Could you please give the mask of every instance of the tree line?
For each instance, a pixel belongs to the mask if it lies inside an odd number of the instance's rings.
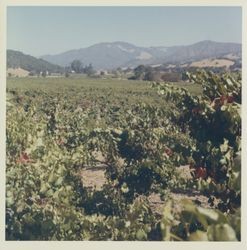
[[[65,67],[65,73],[67,77],[69,73],[81,73],[89,75],[87,76],[91,76],[96,73],[95,72],[95,71],[91,63],[88,65],[83,65],[83,63],[79,60],[73,60],[70,65],[70,66]]]

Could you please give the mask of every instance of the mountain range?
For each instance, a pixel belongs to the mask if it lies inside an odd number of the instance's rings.
[[[183,46],[175,46],[167,47],[163,46],[155,47],[140,47],[129,43],[123,42],[99,43],[86,48],[76,49],[53,55],[45,55],[40,58],[46,61],[62,66],[69,66],[73,60],[80,60],[85,65],[92,64],[95,69],[112,69],[120,67],[124,68],[131,67],[135,67],[141,64],[147,65],[164,64],[164,63],[181,64],[205,59],[212,58],[228,58],[229,56],[233,59],[241,59],[242,45],[237,43],[225,43],[206,40],[191,45]]]

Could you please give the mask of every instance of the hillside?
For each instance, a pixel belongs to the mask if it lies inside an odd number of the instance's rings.
[[[224,59],[210,59],[212,60],[206,59],[202,59],[204,60],[195,61],[190,64],[190,67],[196,67],[200,68],[207,67],[216,67],[216,68],[220,67],[224,67],[228,68],[234,64],[234,62],[230,60]]]
[[[22,52],[11,50],[7,50],[7,68],[11,68],[15,69],[16,68],[20,68],[30,72],[32,71],[35,72],[47,71],[52,73],[55,72],[62,72],[63,70],[62,66],[55,65],[42,59],[39,59],[29,55],[23,54]]]
[[[166,62],[175,63],[180,62],[180,63],[184,62],[188,62],[192,61],[205,59],[209,58],[213,58],[224,57],[225,55],[232,54],[237,58],[241,57],[241,52],[242,48],[241,44],[231,43],[223,43],[205,40],[188,46],[171,47],[167,52]]]
[[[222,57],[229,55],[237,59],[241,58],[241,52],[242,48],[241,44],[231,43],[222,43],[210,41],[203,41],[187,46],[157,47],[139,47],[129,43],[124,42],[102,43],[96,44],[87,48],[83,48],[75,50],[71,50],[60,54],[42,56],[42,59],[46,60],[52,63],[64,66],[70,65],[73,60],[78,59],[85,65],[92,63],[95,69],[111,69],[119,67],[135,67],[141,64],[145,65],[152,64],[175,63],[184,63],[206,59]]]
[[[7,71],[8,76],[21,77],[25,77],[29,75],[30,73],[30,72],[19,67],[17,68],[8,68]]]
[[[101,43],[85,48],[75,50],[71,50],[60,54],[54,55],[48,55],[41,57],[49,62],[64,66],[69,65],[72,61],[76,59],[81,61],[85,65],[92,63],[95,69],[111,69],[119,67],[130,66],[136,66],[145,62],[145,64],[152,63],[159,53],[157,49],[137,47],[137,46],[128,43],[122,42],[115,42],[113,43]]]

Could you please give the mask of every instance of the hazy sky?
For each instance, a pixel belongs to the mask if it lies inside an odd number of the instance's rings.
[[[240,7],[8,7],[7,12],[7,48],[18,50],[36,56],[47,54],[56,54],[67,50],[87,47],[96,43],[102,42],[125,41],[140,46],[160,46],[185,45],[194,43],[203,40],[210,40],[226,42],[236,42],[240,43],[242,38],[242,12]]]

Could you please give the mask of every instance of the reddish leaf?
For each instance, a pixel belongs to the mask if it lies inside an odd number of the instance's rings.
[[[206,168],[200,167],[199,167],[195,169],[195,178],[200,178],[205,179],[207,176],[207,172]]]

